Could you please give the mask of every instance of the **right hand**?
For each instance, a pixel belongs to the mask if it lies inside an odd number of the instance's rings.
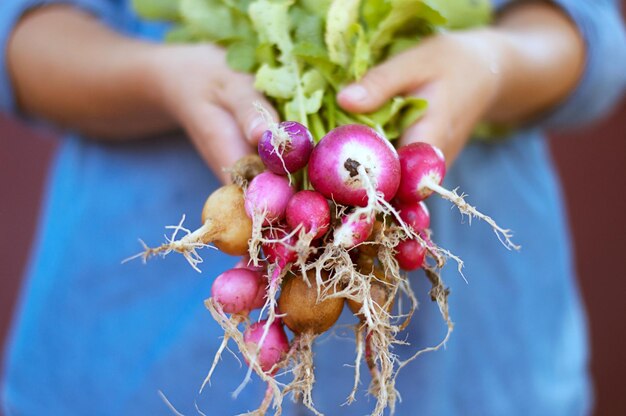
[[[227,66],[225,52],[217,46],[204,44],[202,45],[164,45],[155,48],[149,61],[148,77],[157,103],[168,114],[184,129],[202,157],[218,177],[225,183],[230,182],[229,175],[223,170],[230,167],[242,156],[254,152],[253,147],[268,126],[253,105],[257,102],[264,106],[276,121],[277,117],[274,110],[261,93],[254,89],[254,75],[235,72]]]

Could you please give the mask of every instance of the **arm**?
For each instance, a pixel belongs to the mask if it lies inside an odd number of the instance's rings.
[[[55,5],[36,9],[25,15],[15,27],[7,47],[8,67],[19,108],[28,115],[47,119],[61,126],[79,131],[85,135],[107,140],[125,140],[170,131],[182,126],[201,155],[218,175],[226,179],[222,169],[230,166],[240,157],[250,152],[249,142],[254,142],[265,128],[253,105],[256,100],[271,108],[262,96],[254,90],[252,76],[228,70],[224,51],[211,45],[159,45],[132,39],[119,34],[100,23],[95,17],[69,6]]]
[[[424,118],[407,130],[401,141],[402,145],[418,140],[427,141],[442,148],[449,163],[455,158],[466,143],[476,123],[481,120],[514,123],[523,123],[533,120],[566,101],[579,84],[585,70],[586,51],[579,27],[559,8],[547,2],[516,2],[506,9],[491,28],[434,36],[413,49],[392,58],[385,63],[373,69],[358,83],[348,87],[338,97],[340,104],[349,110],[366,112],[375,109],[386,99],[397,94],[413,94],[429,99],[429,108]],[[619,43],[622,33],[617,33],[615,42]],[[622,85],[618,82],[615,87],[619,92]],[[404,68],[416,68],[412,72]]]

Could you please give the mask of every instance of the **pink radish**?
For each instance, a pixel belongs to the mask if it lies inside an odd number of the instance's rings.
[[[372,192],[381,193],[385,201],[389,201],[395,194],[398,188],[400,177],[400,165],[396,151],[391,144],[374,130],[366,126],[360,125],[344,125],[334,129],[321,139],[312,152],[308,167],[309,178],[313,187],[324,196],[340,204],[351,206],[366,206],[371,203],[368,199]]]
[[[312,239],[316,239],[322,237],[328,230],[330,226],[330,210],[328,202],[320,193],[313,191],[305,190],[296,193],[290,200],[287,206],[286,213],[286,220],[290,227],[294,229],[301,225],[306,233],[312,233]]]
[[[263,172],[255,177],[250,183],[245,193],[245,208],[246,212],[250,218],[254,219],[260,216],[264,218],[263,225],[268,225],[284,217],[287,205],[290,198],[294,195],[295,191],[286,178],[269,172]]]
[[[464,196],[440,186],[446,173],[445,159],[440,149],[428,143],[416,142],[398,149],[402,175],[396,198],[405,204],[415,204],[426,198],[434,192],[455,204],[461,212],[468,215],[470,219],[476,217],[485,221],[492,227],[498,238],[507,249],[519,250],[520,246],[514,244],[511,240],[512,234],[510,230],[501,228],[493,219],[479,211],[464,200]]]
[[[344,216],[341,220],[341,225],[335,229],[333,243],[334,245],[348,249],[352,248],[366,241],[374,229],[375,216],[369,215],[363,213],[357,216],[351,214]]]
[[[249,311],[262,307],[265,303],[264,296],[266,284],[266,280],[260,272],[256,272],[245,268],[235,268],[227,271],[218,276],[213,283],[211,290],[211,295],[215,302],[219,304],[224,312],[234,314],[242,314],[247,315]]]
[[[306,166],[314,146],[312,135],[306,127],[299,123],[292,121],[282,122],[271,129],[264,132],[258,144],[258,153],[266,167],[275,174],[284,175],[295,172]]]
[[[289,350],[289,341],[285,332],[281,319],[277,319],[268,326],[266,320],[259,321],[251,325],[244,333],[244,341],[251,356],[255,354],[259,351],[257,361],[264,372],[268,372],[274,368],[281,360]],[[266,327],[268,327],[265,339],[261,342]],[[275,368],[272,375],[278,370]]]

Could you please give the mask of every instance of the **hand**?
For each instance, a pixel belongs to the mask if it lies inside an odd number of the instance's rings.
[[[384,63],[370,70],[360,81],[345,88],[338,95],[339,104],[349,112],[372,112],[395,95],[411,95],[428,99],[428,108],[426,114],[404,132],[399,142],[400,146],[417,141],[428,142],[441,148],[449,165],[456,158],[466,143],[476,123],[481,120],[493,103],[498,93],[500,78],[498,50],[492,41],[495,35],[488,30],[480,30],[449,34],[440,34],[424,40],[419,46],[392,57]]]
[[[184,129],[201,155],[218,177],[229,183],[229,175],[223,170],[232,166],[239,158],[254,151],[251,145],[255,145],[267,126],[253,104],[257,102],[267,108],[276,120],[276,113],[261,94],[253,89],[254,80],[252,75],[235,72],[228,68],[223,50],[213,45],[167,45],[156,48],[149,63],[149,77],[155,89],[155,99]]]

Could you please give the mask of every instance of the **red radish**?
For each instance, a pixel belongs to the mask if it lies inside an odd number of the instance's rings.
[[[313,137],[307,128],[301,124],[293,121],[286,121],[279,124],[273,128],[264,132],[258,144],[258,153],[266,167],[275,174],[284,175],[295,172],[306,166],[314,146]]]
[[[308,190],[303,190],[295,194],[289,201],[286,211],[286,221],[292,229],[296,229],[298,226],[302,225],[306,233],[313,233],[313,240],[321,237],[326,233],[330,226],[330,210],[328,202],[320,193]]]
[[[430,226],[430,216],[429,211],[425,203],[422,201],[416,204],[404,204],[398,201],[394,201],[394,206],[399,212],[400,218],[416,232],[420,232],[429,228]]]
[[[262,307],[265,302],[263,298],[265,290],[266,282],[261,273],[242,268],[235,268],[227,271],[218,276],[213,283],[211,290],[211,295],[215,302],[219,304],[224,312],[234,314],[248,314],[249,311]]]
[[[337,127],[324,136],[312,152],[308,167],[309,178],[313,187],[324,196],[340,204],[351,206],[368,206],[369,192],[370,187],[383,195],[384,200],[389,201],[395,194],[398,188],[400,177],[400,165],[397,153],[389,141],[380,136],[376,131],[366,126],[353,124]]]
[[[282,321],[279,318],[270,324],[261,346],[260,343],[264,333],[268,321],[262,320],[251,325],[244,333],[244,340],[248,351],[252,356],[259,350],[257,361],[264,372],[268,372],[274,368],[281,360],[289,350],[289,341],[285,332]],[[279,369],[275,368],[272,375]]]
[[[341,225],[335,229],[334,234],[333,245],[349,249],[354,247],[359,244],[365,242],[373,231],[375,219],[374,215],[361,214],[357,216],[351,214],[344,216],[341,220]]]
[[[426,253],[426,249],[417,239],[408,239],[400,242],[395,248],[396,250],[395,257],[401,269],[408,271],[412,271],[422,267],[424,264]],[[422,234],[422,238],[427,241],[425,236]]]
[[[398,151],[401,169],[401,178],[399,187],[396,196],[400,201],[406,204],[415,204],[431,195],[433,191],[432,184],[440,185],[444,178],[446,171],[445,159],[443,154],[440,149],[435,146],[421,142],[417,142],[401,147]]]
[[[514,244],[511,240],[512,234],[510,230],[501,228],[492,218],[480,212],[465,201],[463,196],[444,188],[441,184],[446,173],[445,160],[442,151],[435,146],[422,142],[416,142],[403,147],[398,150],[402,175],[396,198],[405,204],[415,204],[435,192],[456,205],[461,212],[468,215],[470,219],[476,217],[488,223],[493,229],[498,238],[507,249],[519,250],[520,246]]]
[[[266,241],[262,245],[263,251],[267,258],[268,263],[276,265],[282,270],[289,264],[293,262],[297,259],[297,253],[294,248],[297,242],[297,237],[292,233],[288,233],[286,229],[280,226],[265,231],[264,234]]]

